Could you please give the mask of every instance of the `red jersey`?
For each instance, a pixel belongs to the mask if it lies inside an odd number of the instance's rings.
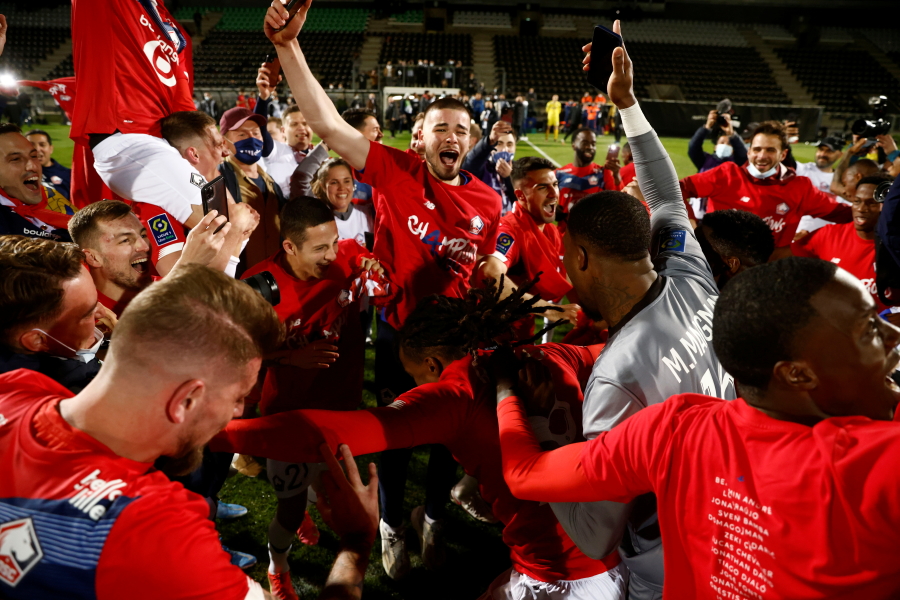
[[[621,167],[619,171],[620,183],[619,190],[623,190],[626,185],[635,179],[636,175],[635,164],[632,162]]]
[[[118,301],[112,299],[102,293],[98,289],[98,301],[104,306],[114,312],[115,316],[120,318],[122,313],[129,303],[139,292],[128,290],[125,293]],[[151,278],[151,284],[161,280],[163,278],[154,274]]]
[[[88,143],[88,134],[137,133],[160,137],[160,120],[174,112],[196,110],[192,99],[193,89],[190,37],[182,35],[187,44],[179,54],[178,48],[180,40],[160,27],[159,23],[179,28],[161,1],[143,0],[72,0],[72,34],[74,69],[80,90],[88,90],[76,96],[70,138],[83,143]]]
[[[586,107],[587,117],[589,121],[593,121],[597,118],[599,111],[600,113],[600,108],[596,106],[590,105]]]
[[[826,225],[800,240],[792,243],[792,253],[796,256],[811,257],[833,262],[860,280],[872,296],[880,312],[886,308],[879,299],[875,279],[875,240],[864,240],[857,234],[853,223],[836,225]]]
[[[575,546],[546,504],[523,501],[512,495],[503,478],[496,414],[496,393],[494,385],[484,383],[469,357],[451,363],[442,373],[439,382],[419,386],[403,394],[390,406],[345,413],[330,411],[295,411],[268,418],[234,421],[210,443],[215,451],[238,451],[293,462],[314,462],[320,459],[318,447],[324,440],[334,449],[340,443],[347,443],[356,455],[434,443],[445,445],[468,474],[478,479],[482,497],[492,506],[493,514],[504,524],[503,539],[511,551],[511,560],[517,571],[545,582],[586,578],[604,572],[620,562],[616,552],[601,561],[591,560]],[[540,360],[551,372],[559,403],[549,417],[548,432],[566,443],[580,437],[582,391],[601,347],[582,347],[547,344],[528,349],[532,356],[543,352]]]
[[[67,117],[71,120],[74,112],[75,82],[75,77],[65,77],[60,79],[45,81],[35,81],[21,80],[16,83],[20,86],[24,85],[41,89],[51,94],[55,102],[63,111]]]
[[[530,215],[516,205],[514,210],[501,218],[498,238],[493,256],[506,264],[508,270],[507,275],[518,286],[542,273],[533,291],[543,299],[550,302],[557,302],[571,290],[572,286],[567,279],[566,271],[562,261],[564,251],[561,236],[557,228],[547,224],[541,230]]]
[[[559,192],[560,198],[559,205],[566,214],[578,201],[585,196],[605,190],[617,190],[613,173],[607,170],[603,166],[592,163],[582,167],[578,167],[573,164],[569,164],[557,170],[557,176],[559,183]]]
[[[0,479],[0,595],[4,598],[94,598],[101,600],[127,597],[138,599],[243,599],[248,597],[249,579],[234,565],[220,543],[205,500],[146,464],[118,456],[97,440],[69,425],[59,414],[59,402],[73,394],[44,375],[23,369],[0,374],[0,467],[6,475]]]
[[[627,501],[650,491],[656,494],[665,559],[664,598],[767,600],[812,598],[885,600],[900,597],[900,563],[896,560],[900,538],[900,519],[895,508],[900,502],[900,425],[861,417],[828,418],[812,427],[773,419],[739,399],[730,402],[695,394],[683,394],[642,410],[613,429],[588,442],[541,454],[517,399],[504,400],[498,408],[506,478],[516,496],[550,502]]]
[[[835,222],[844,223],[851,221],[851,206],[837,202],[834,197],[817,189],[807,177],[799,176],[792,169],[779,165],[779,172],[764,179],[753,177],[746,168],[729,161],[713,169],[687,177],[681,181],[682,193],[685,198],[698,197],[708,197],[707,212],[732,208],[750,212],[762,218],[773,231],[776,247],[790,246],[801,218],[805,215],[822,218]]]
[[[374,235],[374,251],[396,288],[395,302],[385,306],[384,318],[393,327],[399,329],[407,316],[421,299],[433,293],[460,298],[464,297],[478,256],[492,254],[496,245],[501,211],[501,199],[494,190],[470,174],[460,171],[466,183],[458,186],[447,185],[430,174],[424,161],[405,152],[371,141],[368,158],[360,179],[382,193],[373,196],[375,212]]]
[[[358,272],[357,258],[371,255],[353,239],[338,241],[337,258],[328,268],[323,278],[303,281],[293,276],[286,268],[286,258],[282,250],[243,273],[243,279],[266,270],[273,275],[281,293],[281,302],[273,308],[287,328],[286,347],[293,349],[301,348],[314,341],[327,340],[339,348],[339,359],[327,369],[303,369],[293,366],[274,366],[267,368],[259,409],[265,414],[300,408],[326,408],[336,410],[352,410],[361,402],[364,371],[364,339],[358,316],[360,311],[358,301],[351,292],[353,280]]]

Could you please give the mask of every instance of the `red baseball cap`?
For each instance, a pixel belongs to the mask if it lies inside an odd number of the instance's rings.
[[[235,107],[228,110],[222,115],[219,125],[222,134],[238,128],[248,120],[251,120],[257,124],[264,133],[268,124],[266,118],[247,109],[242,107]]]

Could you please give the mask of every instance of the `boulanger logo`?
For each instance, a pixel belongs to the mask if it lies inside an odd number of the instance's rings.
[[[0,524],[0,581],[14,588],[22,579],[43,557],[43,552],[33,525],[31,518],[24,518]]]
[[[160,81],[165,85],[169,87],[173,87],[177,84],[172,63],[163,48],[163,44],[159,40],[154,40],[146,43],[143,48],[144,53],[147,57],[154,69]]]

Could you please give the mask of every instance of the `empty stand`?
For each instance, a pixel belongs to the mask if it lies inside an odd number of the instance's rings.
[[[393,33],[386,36],[381,51],[379,63],[383,64],[389,61],[396,62],[402,60],[432,60],[437,64],[446,64],[449,60],[460,61],[465,65],[472,64],[472,37],[466,34],[412,33]]]
[[[422,10],[408,10],[404,12],[392,14],[388,20],[389,23],[394,24],[412,25],[417,24],[422,24],[424,21],[424,14]]]
[[[900,82],[892,76],[865,51],[842,48],[827,48],[820,46],[813,48],[801,48],[791,47],[777,48],[776,52],[792,72],[827,110],[838,112],[857,112],[867,110],[865,106],[860,104],[856,97],[861,94],[867,96],[881,94],[894,98],[900,98]]]
[[[0,71],[11,71],[20,78],[22,78],[71,36],[68,29],[47,27],[24,26],[15,21],[9,21],[10,35],[0,60]]]
[[[761,38],[767,41],[772,41],[781,42],[785,41],[790,42],[795,42],[795,37],[786,28],[780,25],[768,24],[760,24],[754,26],[754,29]]]
[[[51,80],[66,77],[74,76],[73,55],[69,54],[66,58],[57,65],[43,80]]]
[[[455,11],[453,19],[453,25],[459,27],[480,27],[494,29],[512,29],[512,24],[509,12],[488,12],[466,11]]]
[[[628,42],[646,42],[685,45],[738,47],[745,47],[749,45],[733,23],[727,23],[696,21],[667,21],[652,19],[647,19],[640,22],[628,23],[623,26],[623,32]]]
[[[560,14],[544,14],[542,30],[550,31],[561,31],[576,32],[576,25],[574,17],[570,15]]]

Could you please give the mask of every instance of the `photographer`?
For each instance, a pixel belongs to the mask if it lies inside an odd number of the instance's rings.
[[[0,374],[20,369],[29,369],[43,374],[76,393],[86,386],[101,368],[96,356],[105,337],[97,326],[102,325],[110,332],[115,328],[117,316],[98,302],[97,292],[88,270],[83,266],[84,254],[73,245],[19,236],[0,236],[0,278],[4,283],[0,296]]]
[[[700,173],[714,168],[724,162],[729,161],[742,166],[747,160],[747,152],[742,140],[735,132],[731,123],[731,115],[727,113],[722,114],[721,118],[725,124],[721,129],[722,133],[717,139],[714,153],[708,153],[703,150],[703,144],[706,138],[712,135],[713,131],[720,128],[717,124],[720,116],[716,109],[710,111],[706,123],[695,132],[688,145],[688,155]]]

